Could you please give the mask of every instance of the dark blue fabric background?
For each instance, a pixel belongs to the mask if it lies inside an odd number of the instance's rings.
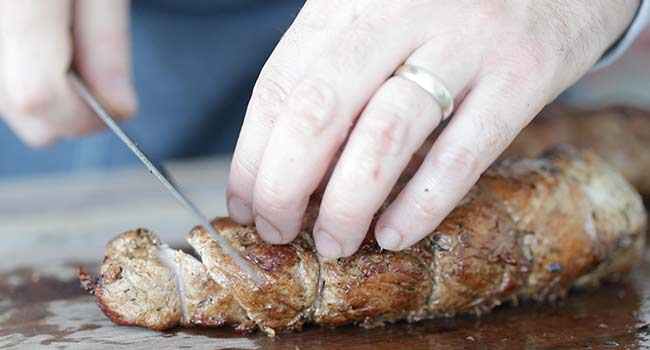
[[[160,161],[211,154],[227,153],[233,150],[253,84],[264,62],[299,10],[304,1],[290,0],[132,0],[132,37],[135,82],[140,104],[139,111],[135,118],[125,123],[124,127],[155,161]],[[138,161],[113,135],[106,132],[92,135],[76,141],[65,141],[44,150],[32,150],[22,144],[5,125],[0,122],[0,176],[18,176],[48,172],[73,172],[110,167]]]

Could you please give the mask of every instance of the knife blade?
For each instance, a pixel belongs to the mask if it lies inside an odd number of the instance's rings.
[[[81,98],[121,141],[131,150],[150,172],[168,191],[199,223],[204,228],[212,235],[215,241],[225,253],[231,258],[233,262],[257,284],[259,285],[260,279],[256,271],[230,244],[210,223],[206,216],[180,190],[165,174],[156,167],[132,139],[127,135],[110,114],[96,98],[91,93],[75,72],[71,70],[69,74],[72,83]]]

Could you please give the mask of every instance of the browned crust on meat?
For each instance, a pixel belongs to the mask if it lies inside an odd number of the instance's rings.
[[[425,304],[431,291],[431,283],[430,272],[426,263],[416,255],[409,252],[381,252],[375,248],[376,243],[369,247],[362,247],[360,252],[350,257],[334,260],[321,260],[322,286],[320,302],[314,313],[314,321],[325,326],[339,326],[352,322],[356,322],[368,326],[375,326],[387,321],[406,318],[410,313],[416,313],[421,305]]]
[[[258,266],[263,270],[273,273],[278,273],[285,269],[286,266],[293,266],[298,263],[298,259],[296,255],[290,247],[282,245],[261,244],[257,244],[246,247],[243,255],[254,264]]]
[[[460,204],[422,244],[431,251],[433,264],[434,288],[430,298],[428,308],[430,313],[445,315],[453,315],[457,313],[470,311],[479,312],[490,309],[511,298],[518,292],[517,288],[522,285],[523,275],[528,264],[519,248],[519,232],[515,224],[503,206],[479,188],[475,187]]]

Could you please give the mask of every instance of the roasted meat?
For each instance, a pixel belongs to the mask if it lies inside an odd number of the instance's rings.
[[[262,277],[262,282],[253,282],[223,253],[210,234],[198,226],[191,231],[188,240],[201,257],[202,264],[182,252],[173,253],[191,262],[183,269],[179,259],[161,258],[161,251],[167,251],[152,233],[142,230],[122,234],[109,243],[100,276],[95,282],[82,275],[84,284],[95,292],[100,308],[116,323],[163,329],[178,325],[203,325],[240,324],[239,329],[247,332],[257,326],[272,335],[279,330],[298,330],[307,323],[334,326],[355,323],[365,326],[375,326],[400,320],[412,321],[468,313],[479,314],[505,302],[520,298],[540,301],[564,296],[571,287],[592,286],[607,278],[622,274],[636,266],[641,259],[645,237],[646,216],[640,196],[622,177],[592,153],[563,148],[554,150],[536,159],[505,160],[491,167],[452,212],[429,236],[411,248],[399,252],[381,251],[370,233],[358,252],[350,257],[331,260],[317,254],[310,234],[318,209],[318,198],[310,202],[300,237],[288,245],[271,245],[261,241],[252,225],[242,226],[226,218],[213,220],[213,225],[219,230]]]

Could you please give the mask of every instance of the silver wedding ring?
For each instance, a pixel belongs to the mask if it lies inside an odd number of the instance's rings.
[[[449,90],[438,78],[426,69],[410,64],[404,64],[395,71],[394,76],[400,76],[409,80],[416,84],[432,96],[441,109],[443,114],[443,119],[445,119],[451,115],[454,109],[454,103],[453,98]]]

